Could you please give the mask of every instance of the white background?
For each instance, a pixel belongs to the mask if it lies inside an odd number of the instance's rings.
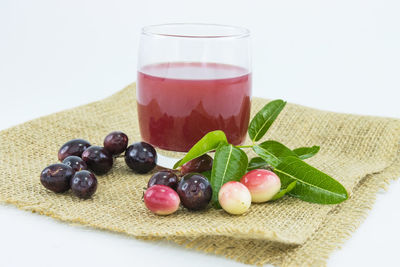
[[[395,117],[400,118],[400,6],[397,0],[358,0],[314,1],[306,0],[246,1],[218,0],[178,1],[174,0],[108,1],[0,0],[0,130],[34,118],[103,98],[110,95],[135,80],[139,30],[143,25],[171,22],[205,22],[237,25],[249,28],[253,35],[254,75],[253,95],[271,98],[283,98],[291,102],[334,111]],[[0,205],[0,266],[175,266],[237,266],[242,265],[220,257],[210,256],[162,243],[147,243],[118,235],[65,224],[46,217],[20,211],[11,206]],[[382,192],[368,218],[345,245],[331,256],[328,262],[328,266],[398,266],[398,244],[400,236],[400,182],[392,182],[387,192]]]

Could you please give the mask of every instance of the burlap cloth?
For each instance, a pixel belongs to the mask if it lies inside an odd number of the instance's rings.
[[[275,139],[293,148],[303,146],[320,145],[322,151],[308,162],[336,178],[346,187],[350,194],[350,199],[339,205],[324,205],[312,204],[289,197],[285,197],[279,201],[263,204],[253,204],[248,214],[241,216],[230,216],[222,210],[211,209],[201,212],[190,212],[181,208],[176,214],[164,217],[154,215],[147,211],[141,199],[144,188],[151,174],[138,175],[129,170],[121,157],[109,174],[99,177],[99,187],[93,199],[82,201],[68,193],[57,195],[47,190],[40,184],[39,175],[44,166],[57,161],[57,152],[61,144],[73,138],[83,138],[101,146],[104,135],[114,130],[121,130],[128,134],[131,142],[140,140],[135,100],[135,85],[133,84],[107,99],[37,119],[0,132],[0,202],[15,204],[19,208],[47,215],[60,220],[122,233],[144,239],[167,239],[182,245],[210,253],[220,254],[244,263],[261,265],[267,263],[279,266],[324,266],[330,253],[335,249],[356,229],[374,202],[376,193],[391,180],[400,177],[400,121],[395,119],[350,115],[321,111],[292,104],[288,104],[264,139],[269,138]],[[268,101],[254,97],[252,104],[253,115]]]

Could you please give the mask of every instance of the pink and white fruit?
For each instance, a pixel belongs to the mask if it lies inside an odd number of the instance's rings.
[[[167,186],[163,185],[154,185],[146,190],[144,197],[144,202],[147,208],[152,212],[159,215],[168,215],[174,213],[179,207],[180,199],[177,193],[171,188]]]
[[[271,200],[274,195],[279,192],[281,186],[281,182],[278,176],[273,172],[268,170],[262,169],[256,169],[247,173],[241,178],[240,182],[246,186],[249,190],[252,198],[252,202],[258,203],[265,202]]]
[[[249,191],[241,182],[232,181],[224,184],[220,189],[218,196],[219,202],[222,208],[227,212],[231,214],[237,215],[245,213],[249,208],[251,204],[251,195]]]

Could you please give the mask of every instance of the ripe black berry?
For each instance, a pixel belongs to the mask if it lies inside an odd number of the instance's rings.
[[[97,179],[94,174],[88,171],[84,170],[82,171],[76,172],[74,176],[71,180],[71,189],[72,193],[78,197],[83,199],[87,199],[91,197],[96,191],[97,187]]]
[[[154,185],[158,184],[159,185],[165,185],[172,188],[172,189],[176,190],[179,182],[179,180],[177,176],[174,172],[170,171],[161,171],[156,173],[149,179],[148,184],[148,188],[149,188]]]
[[[104,147],[113,155],[118,155],[125,151],[127,147],[128,143],[128,137],[125,133],[118,131],[114,131],[107,135],[104,140]]]
[[[91,146],[82,153],[82,158],[85,162],[90,170],[91,170],[96,174],[101,175],[106,173],[112,168],[113,164],[113,158],[111,154],[103,147],[95,146]]]
[[[48,166],[42,171],[40,176],[40,180],[43,186],[52,191],[57,193],[61,193],[66,191],[70,189],[70,183],[71,179],[75,173],[72,167],[61,163],[57,163]]]
[[[143,142],[138,142],[131,145],[126,149],[125,154],[125,162],[134,172],[142,174],[146,173],[152,170],[156,166],[157,160],[157,155],[156,151],[153,146],[147,143]]]
[[[81,157],[82,153],[89,147],[92,145],[87,141],[82,139],[74,139],[67,142],[63,145],[61,147],[58,152],[58,160],[63,161],[66,157],[71,156],[76,156]]]
[[[83,170],[87,170],[87,165],[80,157],[76,156],[67,156],[62,162],[62,163],[67,165],[71,167],[72,167],[75,172]]]
[[[212,189],[210,184],[206,177],[200,174],[196,173],[191,173],[183,176],[178,186],[177,191],[183,205],[185,207],[191,210],[200,210],[206,208],[211,199],[212,195]]]
[[[192,172],[201,173],[212,169],[213,160],[209,155],[205,154],[188,162],[183,165],[182,166],[180,172],[181,170],[182,175],[184,175],[188,173],[194,173]]]

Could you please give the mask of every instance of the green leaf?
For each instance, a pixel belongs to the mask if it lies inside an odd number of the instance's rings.
[[[253,145],[253,150],[264,160],[270,165],[274,167],[275,167],[281,162],[281,158],[292,156],[297,156],[295,153],[284,145],[276,141],[269,140],[262,143],[258,145]]]
[[[282,100],[274,100],[265,105],[253,118],[250,123],[248,130],[248,134],[253,142],[258,141],[263,137],[274,121],[285,106],[286,102]]]
[[[309,158],[310,158],[319,152],[320,148],[319,146],[313,146],[311,147],[301,147],[293,150],[293,151],[299,158],[303,160]]]
[[[193,146],[189,151],[182,159],[175,163],[175,164],[173,168],[176,169],[176,168],[181,166],[187,162],[200,156],[210,151],[217,149],[217,148],[221,143],[226,144],[228,143],[226,136],[224,132],[219,130],[217,130],[208,133]]]
[[[246,172],[248,164],[248,159],[246,153],[240,149],[232,145],[228,144],[226,145],[222,145],[217,148],[214,159],[213,164],[211,175],[211,179],[210,183],[213,191],[212,196],[212,202],[215,207],[219,208],[218,196],[219,191],[223,184],[230,181],[239,181]]]
[[[297,182],[295,181],[291,183],[286,187],[287,188],[282,189],[276,194],[275,194],[271,200],[276,200],[281,198],[285,195],[287,194],[295,188]]]
[[[295,187],[289,194],[302,200],[314,203],[325,204],[336,204],[348,199],[348,194],[345,188],[337,181],[328,175],[309,165],[296,157],[288,157],[282,158],[282,162],[273,171],[280,177],[283,188],[284,187],[295,181],[297,182]]]
[[[248,166],[247,171],[250,171],[256,169],[261,169],[266,167],[267,166],[268,166],[267,162],[260,157],[255,157],[250,160]]]

